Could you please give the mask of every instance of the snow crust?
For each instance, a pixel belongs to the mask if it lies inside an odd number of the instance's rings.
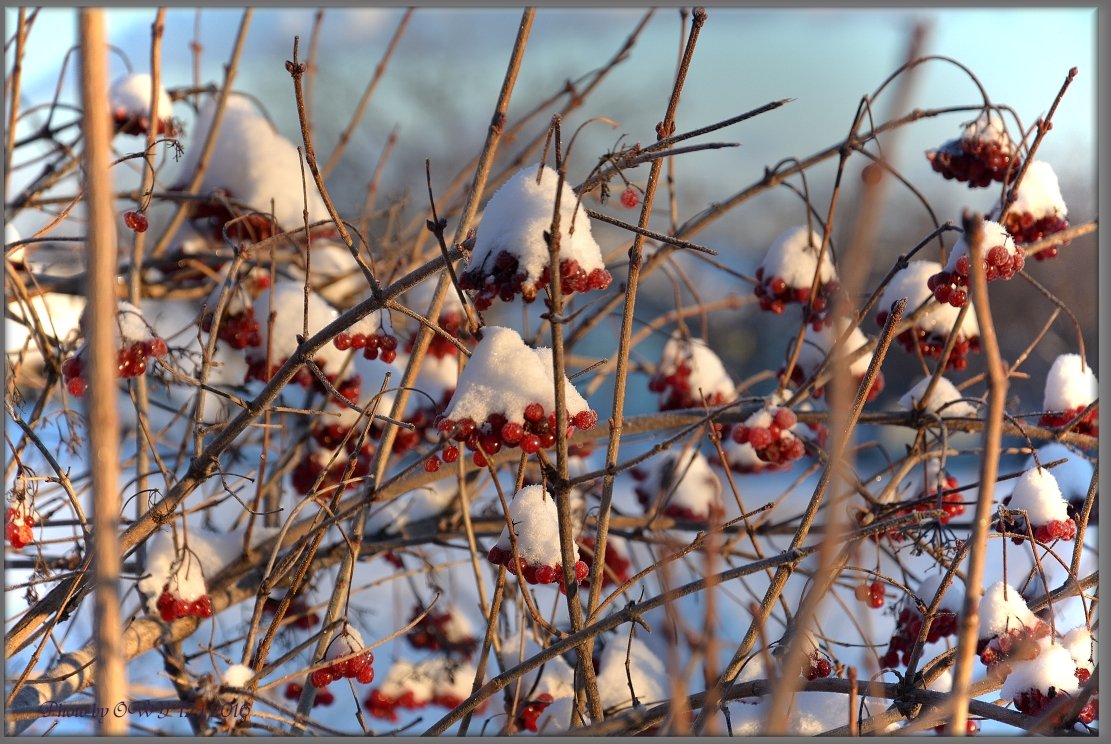
[[[223,674],[223,685],[230,687],[245,687],[250,680],[254,677],[254,670],[242,664],[232,664]]]
[[[788,228],[779,235],[769,248],[761,264],[765,278],[778,277],[782,279],[792,288],[811,288],[815,271],[819,271],[819,281],[824,284],[837,278],[836,270],[832,262],[828,247],[819,268],[818,259],[818,250],[821,245],[821,237],[818,233],[803,226]]]
[[[883,292],[878,306],[885,310],[898,300],[904,297],[908,299],[906,310],[908,314],[933,296],[927,285],[928,278],[941,271],[942,267],[939,262],[920,260],[910,261],[906,268],[896,273]],[[959,309],[947,303],[943,305],[932,303],[928,310],[916,320],[915,326],[929,333],[947,335],[957,319]],[[965,338],[979,337],[980,333],[973,305],[969,308],[958,332]]]
[[[665,453],[658,457],[656,467],[651,469],[641,488],[652,498],[662,490],[664,494],[663,504],[686,509],[696,516],[708,517],[711,513],[722,509],[722,484],[706,458],[698,451],[686,452],[677,451]]]
[[[982,597],[979,607],[979,639],[995,637],[1011,629],[1036,626],[1038,619],[1030,610],[1018,590],[1001,581],[988,588]]]
[[[1047,648],[1043,648],[1035,659],[1010,662],[1012,668],[1004,683],[1000,692],[1000,698],[1012,702],[1023,692],[1036,689],[1046,694],[1051,686],[1059,693],[1075,693],[1079,687],[1079,681],[1075,675],[1076,665],[1068,650],[1060,645],[1053,645]]]
[[[977,417],[977,409],[970,403],[960,400],[963,396],[953,383],[943,376],[939,378],[926,405],[927,411],[945,416],[960,417]],[[926,376],[900,398],[899,405],[905,409],[912,410],[923,397],[929,385],[931,378]]]
[[[717,354],[702,340],[693,338],[684,339],[675,333],[663,347],[659,369],[660,374],[667,375],[674,373],[682,362],[691,369],[688,381],[692,395],[696,397],[699,390],[708,399],[716,393],[726,402],[734,400],[736,386]]]
[[[151,75],[144,73],[132,73],[116,79],[109,88],[109,102],[110,108],[113,112],[123,110],[128,116],[149,115],[151,106],[151,98],[150,94],[152,84]],[[172,115],[172,101],[164,88],[160,86],[158,90],[158,113],[160,118],[165,119]]]
[[[1043,406],[1046,411],[1064,411],[1086,406],[1098,398],[1098,382],[1096,376],[1090,367],[1083,363],[1079,355],[1070,353],[1058,356],[1053,363],[1046,377]]]
[[[647,705],[657,702],[667,697],[666,684],[669,675],[663,661],[639,638],[633,637],[630,648],[627,635],[619,634],[609,640],[601,653],[598,668],[597,682],[603,708],[608,709],[631,705],[630,682],[640,703]],[[626,670],[627,654],[630,668]]]
[[[562,565],[558,527],[558,515],[555,500],[540,484],[524,487],[514,495],[509,505],[509,517],[513,525],[517,540],[518,556],[525,565]],[[496,546],[509,552],[512,548],[507,526],[503,528]],[[574,558],[578,561],[578,547],[573,545]]]
[[[266,343],[269,336],[271,364],[278,365],[296,351],[298,344],[296,336],[302,333],[305,298],[303,285],[289,281],[279,281],[273,287],[260,293],[253,303],[254,316],[259,325],[259,334],[263,346],[246,349],[248,360],[266,360]],[[316,293],[309,293],[307,300],[309,336],[313,335],[338,317],[338,311]],[[325,344],[314,356],[315,361],[320,364],[339,358],[341,353],[330,344]],[[273,294],[273,332],[270,331],[271,294]]]
[[[1063,521],[1069,518],[1067,511],[1067,503],[1063,497],[1056,479],[1050,470],[1036,467],[1022,474],[1016,481],[1008,508],[1016,510],[1025,510],[1030,523],[1035,526],[1045,525],[1053,521]]]
[[[1029,213],[1035,220],[1054,215],[1061,217],[1067,216],[1067,207],[1060,190],[1058,179],[1051,165],[1047,161],[1034,160],[1029,165],[1017,192],[1015,200],[1011,207],[1010,211],[1017,214]]]

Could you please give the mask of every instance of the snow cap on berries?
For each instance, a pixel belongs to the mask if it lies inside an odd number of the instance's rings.
[[[1098,398],[1098,381],[1092,369],[1084,363],[1078,354],[1062,354],[1056,358],[1046,377],[1043,408],[1048,411],[1065,411],[1086,406]]]
[[[1081,667],[1091,671],[1094,667],[1092,660],[1094,656],[1092,633],[1084,626],[1080,626],[1067,632],[1061,640],[1061,645],[1068,650],[1077,667]]]
[[[1068,503],[1063,497],[1055,476],[1047,469],[1035,467],[1023,473],[1017,480],[1012,493],[1008,508],[1014,510],[1025,510],[1030,523],[1036,526],[1069,519],[1067,509]]]
[[[1014,701],[1021,693],[1031,690],[1038,690],[1047,695],[1050,688],[1054,688],[1057,694],[1076,692],[1080,686],[1075,674],[1076,664],[1068,650],[1059,644],[1055,644],[1042,649],[1036,658],[1026,661],[1010,661],[1011,671],[1001,689],[1000,696],[1003,700]]]
[[[554,497],[549,494],[542,485],[531,485],[523,488],[514,495],[509,505],[509,519],[513,524],[517,542],[518,556],[523,564],[541,566],[562,565],[557,510]],[[506,551],[511,551],[512,547],[507,526],[503,528],[496,546]],[[578,547],[573,545],[574,559],[578,561]]]
[[[985,219],[982,224],[982,245],[981,255],[986,257],[988,250],[996,246],[1002,246],[1008,255],[1012,256],[1021,253],[1022,249],[1017,246],[1008,231],[1000,223]],[[963,256],[969,256],[969,248],[966,234],[962,236],[950,253],[945,267],[946,271],[952,272],[956,269],[958,260]]]
[[[961,394],[954,384],[944,377],[939,377],[924,410],[945,416],[962,417],[975,417],[977,413],[976,408],[971,404],[961,400]],[[913,409],[922,399],[931,381],[932,377],[925,377],[900,398],[899,405],[909,410]]]
[[[131,73],[116,79],[111,85],[108,94],[110,111],[116,116],[125,121],[130,118],[148,117],[150,113],[152,80],[150,75],[145,73]],[[158,94],[158,115],[162,121],[169,121],[172,113],[172,101],[163,87],[159,85]],[[137,130],[128,132],[133,134],[142,133]]]
[[[306,297],[302,284],[290,281],[281,281],[263,292],[255,299],[253,306],[254,316],[259,324],[259,333],[263,346],[248,349],[247,354],[250,359],[266,360],[266,341],[269,337],[271,364],[277,366],[294,353],[298,346],[297,336],[303,333],[303,313],[307,302],[308,324],[308,335],[312,336],[338,317],[338,312],[318,294],[310,292]],[[332,346],[327,344],[314,354],[314,358],[319,365],[336,352]],[[274,312],[273,331],[269,331],[271,304]]]
[[[722,509],[721,497],[722,485],[706,458],[697,449],[690,452],[668,452],[659,457],[656,465],[639,488],[648,495],[650,499],[655,499],[657,493],[662,492],[664,511],[687,515],[692,518],[703,519]]]
[[[230,687],[236,687],[240,688],[245,687],[250,680],[255,676],[254,670],[242,664],[233,664],[222,674],[223,685]]]
[[[1014,213],[1029,213],[1035,220],[1048,216],[1067,217],[1067,208],[1061,193],[1057,176],[1049,162],[1034,160],[1029,164],[1010,209]]]
[[[718,395],[724,403],[734,399],[736,386],[716,353],[700,339],[692,338],[685,339],[676,333],[671,336],[663,348],[658,374],[666,375],[674,373],[681,364],[686,364],[690,369],[688,383],[692,396],[697,397],[699,390],[708,401]]]
[[[520,170],[497,190],[486,205],[477,231],[473,252],[466,266],[479,267],[492,260],[503,250],[517,257],[519,261],[519,270],[533,280],[538,279],[549,262],[549,249],[543,234],[551,230],[558,180],[556,172],[545,166],[540,166],[540,182],[537,183],[538,166],[530,165]],[[595,269],[605,269],[601,249],[593,237],[589,218],[578,204],[576,195],[568,183],[564,182],[560,194],[560,259],[575,259],[581,268],[588,273]]]
[[[800,368],[806,370],[808,374],[812,373],[825,361],[834,345],[844,332],[851,321],[847,318],[837,317],[833,323],[824,325],[821,330],[807,334],[799,353],[797,363]],[[856,352],[865,347],[870,341],[858,326],[853,328],[848,337],[840,346],[838,352],[842,356],[855,356]],[[867,370],[871,360],[871,354],[863,354],[849,365],[849,374],[858,378],[863,377]]]
[[[633,701],[629,690],[631,686],[641,704],[651,704],[667,698],[665,684],[668,674],[663,661],[639,638],[633,637],[630,642],[625,635],[620,635],[610,639],[601,653],[598,668],[597,682],[603,708],[608,709],[627,706]],[[626,658],[629,666],[626,670]]]
[[[235,200],[247,204],[264,213],[269,213],[272,199],[274,217],[279,225],[286,229],[294,229],[304,223],[305,196],[302,187],[300,154],[292,143],[274,130],[269,121],[256,111],[251,101],[244,96],[232,95],[227,98],[223,117],[207,170],[198,191],[205,194],[222,188]],[[214,119],[217,98],[211,96],[202,103],[192,137],[181,164],[181,182],[188,182],[194,172]],[[316,188],[309,188],[307,192],[308,220],[312,223],[327,219],[329,215]]]
[[[1092,464],[1088,459],[1061,443],[1051,442],[1037,449],[1037,462],[1032,454],[1023,465],[1024,470],[1035,468],[1041,463],[1049,463],[1063,459],[1067,460],[1051,469],[1064,497],[1068,500],[1084,500],[1088,493],[1094,469]]]
[[[993,142],[1001,145],[1005,150],[1011,147],[1011,139],[1007,133],[1005,124],[1001,115],[996,110],[984,110],[979,117],[966,125],[962,133],[962,139],[969,140],[976,140],[980,142]]]
[[[511,421],[523,421],[525,408],[531,403],[538,403],[549,413],[555,411],[554,374],[551,348],[529,348],[515,330],[496,326],[488,326],[483,329],[483,338],[475,347],[471,356],[459,379],[458,385],[445,414],[449,418],[457,421],[466,418],[482,423],[490,413],[502,413]],[[564,391],[566,406],[569,417],[589,409],[588,403],[564,376]]]
[[[139,341],[149,341],[153,339],[154,335],[144,318],[140,309],[127,301],[119,300],[117,310],[117,322],[113,325],[114,337],[114,342],[117,347]],[[86,307],[81,314],[80,325],[83,336],[87,336],[88,319],[89,314]]]
[[[1038,619],[1029,608],[1018,590],[1001,581],[988,588],[982,596],[979,607],[979,628],[978,637],[981,639],[994,637],[1010,630],[1027,627],[1032,628],[1037,625]]]
[[[810,288],[813,282],[815,271],[819,271],[819,281],[823,284],[836,279],[837,275],[828,248],[823,257],[820,268],[818,262],[818,253],[822,240],[820,235],[804,226],[790,228],[781,233],[769,248],[760,266],[765,277],[779,277],[791,288]]]
[[[365,646],[361,634],[353,627],[346,625],[343,630],[335,635],[327,649],[324,659],[328,661],[349,657],[364,650]]]
[[[927,284],[930,277],[942,271],[941,263],[932,261],[916,260],[908,263],[907,267],[896,273],[886,287],[879,303],[879,307],[890,308],[898,299],[907,298],[906,313],[910,313],[933,296]],[[915,321],[915,326],[923,331],[941,336],[948,335],[957,319],[960,309],[947,303],[939,304],[931,307]],[[980,332],[973,305],[966,313],[957,335],[967,338],[980,336]]]

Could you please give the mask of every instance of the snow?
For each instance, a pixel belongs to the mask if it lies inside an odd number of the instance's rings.
[[[294,229],[303,225],[304,195],[302,185],[300,157],[295,146],[288,140],[274,131],[269,122],[255,110],[248,98],[232,95],[227,100],[222,122],[206,172],[198,191],[204,194],[223,188],[235,200],[248,204],[263,213],[270,213],[271,198],[274,202],[274,215],[279,225],[286,229]],[[194,173],[215,114],[216,98],[209,98],[203,102],[181,165],[181,183],[187,183]],[[328,218],[328,213],[306,167],[308,212],[310,224]]]
[[[995,142],[1000,144],[1005,153],[1011,150],[1011,141],[1006,131],[1005,124],[1002,117],[996,110],[986,110],[979,117],[966,125],[962,133],[961,139],[966,141]]]
[[[147,561],[143,571],[144,577],[138,581],[138,589],[146,596],[148,609],[153,614],[158,615],[156,602],[164,587],[170,580],[172,568],[177,584],[171,584],[171,593],[185,601],[192,601],[207,593],[204,576],[214,576],[241,555],[243,546],[243,535],[236,533],[217,533],[191,526],[187,534],[188,549],[179,554],[175,551],[172,536],[167,528],[154,533],[147,545]],[[253,544],[260,544],[278,532],[276,528],[268,528],[255,524]],[[177,538],[182,541],[183,533],[179,529]]]
[[[30,298],[30,312],[23,303],[13,298],[7,305],[8,312],[14,317],[31,323],[31,318],[37,317],[44,332],[67,345],[76,341],[80,333],[80,321],[86,305],[85,297],[56,293],[48,293]],[[30,326],[6,317],[4,334],[6,353],[15,353],[23,349],[31,335]],[[37,350],[37,346],[32,339],[31,347]]]
[[[259,334],[263,346],[245,349],[248,360],[266,360],[266,344],[269,336],[271,365],[279,365],[294,353],[298,347],[297,336],[302,334],[305,303],[304,286],[293,281],[280,281],[271,289],[264,290],[255,300],[253,306],[254,315],[259,325]],[[312,336],[338,317],[338,311],[317,294],[310,292],[308,296],[308,335]],[[314,359],[318,365],[323,365],[333,358],[339,360],[341,353],[330,344],[326,344],[315,354]],[[273,333],[270,332],[271,295],[273,295]]]
[[[694,516],[706,518],[713,512],[722,510],[722,485],[706,458],[696,450],[691,452],[666,452],[658,458],[656,466],[650,470],[647,478],[640,487],[650,497],[649,507],[653,504],[658,493],[663,492],[663,505],[689,510]],[[681,478],[678,483],[673,482],[675,478]]]
[[[607,710],[631,705],[630,682],[641,705],[650,705],[667,698],[666,683],[668,675],[664,662],[639,638],[633,637],[630,648],[627,634],[619,634],[609,639],[601,653],[598,665],[597,684],[603,708]],[[625,666],[627,656],[629,661],[628,671]]]
[[[445,656],[431,656],[417,664],[417,669],[420,674],[431,681],[433,697],[445,697],[462,701],[470,696],[477,671],[476,667],[470,662],[452,659]]]
[[[353,627],[347,624],[342,632],[336,634],[327,648],[324,659],[330,661],[346,658],[360,652],[366,647],[361,634]]]
[[[457,421],[467,417],[480,424],[491,413],[503,413],[509,421],[522,421],[526,405],[535,402],[543,406],[546,415],[555,411],[554,374],[551,349],[544,347],[533,349],[527,346],[521,337],[512,329],[495,326],[488,326],[483,329],[483,338],[475,347],[467,364],[459,378],[458,384],[445,416]],[[590,408],[585,400],[565,377],[563,382],[566,406],[569,417]]]
[[[696,397],[699,390],[708,400],[717,393],[725,403],[735,399],[735,385],[717,354],[708,347],[704,341],[694,338],[684,339],[675,333],[666,343],[663,350],[659,367],[659,374],[666,375],[673,374],[681,363],[685,363],[690,369],[688,381],[692,395]]]
[[[1067,208],[1060,190],[1058,179],[1051,165],[1047,161],[1034,160],[1029,165],[1017,192],[1016,198],[1011,207],[1011,211],[1017,214],[1028,213],[1036,220],[1049,216],[1067,217]]]
[[[537,165],[530,165],[522,169],[496,191],[485,206],[482,218],[477,230],[473,252],[467,264],[470,269],[494,260],[502,250],[518,257],[519,271],[535,282],[549,263],[549,249],[543,237],[544,232],[550,231],[554,210],[558,175],[549,168],[542,165],[540,184],[536,183]],[[592,235],[590,222],[581,208],[576,211],[577,197],[566,181],[560,194],[560,260],[575,259],[586,273],[605,268],[601,250]],[[568,232],[573,223],[574,231]]]
[[[797,364],[809,374],[816,370],[825,360],[833,346],[844,332],[849,320],[845,318],[836,318],[832,324],[823,325],[822,330],[808,334],[799,353]],[[849,358],[870,342],[857,325],[851,332],[840,348],[839,354]],[[864,354],[850,364],[849,371],[852,376],[859,378],[864,376],[872,359],[872,354]]]
[[[1090,671],[1095,667],[1092,661],[1094,657],[1093,648],[1093,634],[1084,626],[1079,626],[1067,632],[1061,640],[1061,645],[1068,650],[1077,666],[1085,668]]]
[[[1060,443],[1052,442],[1041,447],[1037,451],[1038,461],[1044,464],[1067,458],[1066,462],[1053,467],[1051,471],[1056,479],[1064,497],[1069,500],[1086,498],[1092,478],[1094,467],[1088,459]],[[1036,467],[1036,463],[1032,454],[1023,465],[1024,470]]]
[[[932,261],[917,260],[909,262],[908,267],[896,273],[885,289],[878,305],[881,309],[888,310],[898,299],[907,298],[908,302],[906,308],[907,315],[927,300],[932,300],[933,296],[927,285],[928,278],[941,271],[942,267],[940,263]],[[948,304],[931,303],[929,308],[915,323],[916,327],[930,333],[946,336],[956,321],[960,309]],[[970,307],[960,328],[960,335],[966,338],[978,337],[980,333],[974,307]]]
[[[116,79],[111,85],[109,91],[109,105],[113,113],[122,110],[126,116],[149,116],[151,107],[151,92],[152,82],[151,75],[144,73],[132,73]],[[172,113],[172,102],[164,88],[160,86],[158,90],[158,114],[160,119],[169,119]]]
[[[1001,581],[986,589],[979,604],[979,628],[978,637],[981,639],[994,637],[1012,629],[1035,626],[1038,620],[1029,608],[1018,590]]]
[[[789,228],[779,235],[769,248],[760,266],[764,269],[764,277],[769,280],[773,277],[780,277],[791,288],[810,288],[813,282],[815,271],[819,269],[817,259],[822,240],[816,232],[803,226]],[[828,247],[820,266],[819,281],[823,284],[836,279],[837,276]]]
[[[529,691],[535,688],[534,697],[547,692],[555,699],[574,695],[574,668],[562,657],[555,657],[522,676],[522,690]],[[502,642],[508,665],[512,667],[535,656],[542,651],[541,647],[528,636],[524,636],[523,648],[519,637],[503,638]]]
[[[1036,658],[1026,661],[1011,661],[1011,670],[1000,691],[1000,698],[1012,702],[1023,692],[1034,689],[1047,693],[1050,687],[1055,688],[1058,694],[1077,692],[1080,683],[1075,675],[1076,665],[1068,650],[1060,645],[1054,645],[1041,651]]]
[[[567,731],[570,727],[574,713],[574,696],[567,695],[562,697],[554,697],[553,701],[537,716],[537,734],[549,734]]]
[[[1048,411],[1066,411],[1086,406],[1098,398],[1098,381],[1092,369],[1083,363],[1079,355],[1070,353],[1058,356],[1053,363],[1046,377],[1043,408]]]
[[[1007,508],[1014,510],[1022,510],[1026,512],[1029,522],[1034,526],[1044,525],[1054,521],[1063,521],[1069,518],[1067,511],[1067,503],[1064,499],[1056,479],[1050,470],[1042,468],[1032,468],[1018,477]]]
[[[379,688],[382,694],[388,697],[396,699],[407,691],[412,692],[414,704],[421,705],[431,701],[434,695],[432,680],[417,666],[407,660],[398,659],[391,667],[385,679]]]
[[[548,494],[542,485],[525,486],[514,495],[509,505],[509,517],[513,525],[517,541],[518,555],[524,564],[539,566],[562,566],[558,526],[558,515],[554,497]],[[509,552],[512,547],[509,536],[508,527],[504,527],[496,546]],[[573,545],[574,557],[578,561],[578,547]]]
[[[954,576],[938,607],[939,612],[944,610],[958,613],[962,608],[964,589],[960,578]],[[944,573],[940,571],[925,577],[918,585],[914,593],[929,607],[932,603],[941,585]]]
[[[977,417],[977,409],[970,403],[960,400],[963,396],[953,383],[944,377],[939,377],[925,408],[929,412],[952,417]],[[931,381],[931,377],[925,377],[900,398],[899,405],[905,409],[912,410],[923,397]]]
[[[800,691],[794,697],[787,719],[786,734],[794,736],[813,736],[847,724],[849,711],[846,696],[842,694],[810,691]],[[759,703],[746,700],[728,702],[732,736],[757,736],[766,729],[770,703],[769,698],[760,698]]]
[[[1016,244],[1005,228],[997,222],[989,220],[984,220],[982,229],[981,256],[986,257],[989,250],[996,246],[1002,245],[1011,257],[1023,251]],[[954,271],[959,257],[969,255],[969,248],[966,238],[963,234],[961,238],[955,245],[949,255],[945,270],[950,272]],[[967,314],[972,314],[971,308]]]
[[[254,670],[242,664],[232,664],[223,674],[223,685],[230,687],[245,687],[250,680],[255,676]]]

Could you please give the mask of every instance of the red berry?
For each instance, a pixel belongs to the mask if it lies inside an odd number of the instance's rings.
[[[80,377],[74,377],[67,382],[66,385],[68,392],[75,397],[82,397],[87,389],[87,385],[84,379]]]
[[[620,195],[621,205],[628,209],[633,209],[638,205],[640,200],[639,193],[632,186],[628,186]]]
[[[526,420],[535,424],[544,418],[544,408],[538,403],[531,403],[526,406],[523,416]]]
[[[431,456],[424,461],[424,470],[427,472],[435,472],[439,470],[440,464],[439,458],[435,456]]]
[[[573,417],[573,423],[576,429],[585,431],[593,428],[597,421],[597,414],[591,410],[586,410],[578,413]]]
[[[147,231],[149,226],[148,219],[141,213],[133,211],[127,211],[124,215],[124,222],[127,227],[133,231],[141,233]]]

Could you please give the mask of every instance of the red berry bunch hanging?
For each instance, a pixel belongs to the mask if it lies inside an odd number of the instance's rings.
[[[844,336],[849,326],[849,319],[839,318],[806,337],[800,349],[788,383],[794,387],[801,387],[822,368],[829,369],[828,359],[832,350],[839,358],[852,358],[848,365],[848,373],[854,387],[859,387],[867,372],[872,354],[863,351],[870,342],[859,327],[854,327]],[[876,399],[884,389],[885,381],[882,372],[877,372],[866,394],[866,401],[870,402]],[[810,392],[815,399],[824,397],[825,385],[813,384]],[[777,374],[782,382],[785,377],[785,369],[781,368]],[[843,335],[844,340],[837,344]]]
[[[883,607],[885,603],[885,588],[883,583],[878,580],[874,580],[870,582],[863,582],[857,585],[854,590],[854,594],[857,600],[865,604],[874,609],[879,609]]]
[[[149,223],[147,217],[140,212],[132,211],[128,211],[124,213],[123,219],[125,226],[134,231],[140,233],[146,232],[149,227]]]
[[[472,454],[472,459],[477,466],[484,467],[489,456],[496,454],[504,448],[510,449],[518,447],[527,454],[534,454],[540,450],[554,448],[556,441],[556,413],[546,413],[541,403],[532,402],[525,407],[522,421],[509,421],[503,413],[490,413],[480,425],[468,417],[457,421],[444,417],[439,418],[435,425],[440,432],[451,440],[463,444]],[[575,428],[585,431],[593,428],[597,421],[597,413],[588,409],[579,412],[570,417],[567,437],[571,436]],[[454,462],[459,454],[457,445],[447,444],[441,452],[444,462]]]
[[[542,268],[538,277],[533,281],[521,267],[519,259],[513,254],[503,250],[494,259],[492,268],[488,270],[480,266],[463,272],[459,277],[459,287],[475,293],[473,299],[476,308],[481,311],[488,309],[496,298],[509,303],[519,295],[525,303],[534,302],[540,291],[551,283],[550,267],[546,266]],[[588,272],[573,258],[560,259],[560,288],[564,295],[608,288],[612,282],[612,275],[604,268],[594,268]]]
[[[657,394],[659,410],[664,411],[718,406],[733,399],[735,395],[735,385],[725,369],[719,357],[700,339],[684,339],[676,335],[671,337],[664,347],[657,370],[650,380],[648,387],[650,391]]]
[[[552,695],[546,692],[541,693],[531,700],[527,701],[520,710],[516,719],[516,723],[519,729],[523,729],[534,733],[538,731],[538,719],[542,712],[552,703],[554,699]]]
[[[1014,241],[1003,226],[996,222],[984,220],[982,228],[982,252],[986,281],[1009,280],[1025,266],[1025,253],[1015,245]],[[966,239],[962,237],[951,253],[944,269],[927,279],[927,287],[933,294],[938,303],[950,305],[957,308],[963,306],[968,299],[968,290],[971,265]]]
[[[206,593],[189,600],[185,600],[171,592],[169,582],[163,586],[162,592],[157,600],[156,606],[163,621],[170,622],[189,616],[201,618],[207,618],[212,616],[211,599]]]
[[[982,663],[987,667],[991,668],[1003,662],[1026,661],[1037,658],[1040,652],[1038,640],[1049,637],[1053,631],[1045,621],[1037,620],[1030,626],[1013,627],[990,638],[980,639],[977,648],[977,653]]]
[[[906,666],[909,662],[912,649],[918,638],[924,621],[924,616],[912,602],[902,608],[897,618],[895,631],[893,633],[886,651],[880,659],[881,665],[886,668],[894,668],[901,665]],[[945,637],[957,634],[957,614],[942,606],[934,617],[927,634],[926,643],[933,643]]]
[[[810,652],[804,661],[801,670],[801,675],[808,680],[812,681],[816,679],[828,677],[832,674],[833,668],[829,659],[818,650],[815,650]]]
[[[1018,544],[1022,543],[1031,529],[1036,540],[1047,544],[1058,539],[1071,540],[1076,536],[1077,525],[1068,512],[1068,504],[1054,475],[1047,469],[1035,467],[1022,473],[1016,480],[1011,494],[1003,501],[1008,507],[998,525],[1001,531],[1017,533],[1012,539]]]
[[[340,351],[351,349],[361,350],[364,358],[372,360],[379,359],[385,363],[390,364],[396,359],[398,342],[395,336],[383,329],[379,329],[376,333],[369,334],[358,332],[342,332],[333,337],[333,345]]]
[[[218,330],[218,338],[229,344],[233,349],[240,350],[249,347],[259,347],[262,342],[259,332],[259,325],[254,316],[254,312],[251,307],[247,307],[241,311],[230,315],[225,313],[221,320],[220,326]],[[212,331],[214,317],[212,313],[207,313],[202,317],[200,325],[202,330],[208,334]]]
[[[781,315],[788,304],[798,304],[810,310],[806,319],[816,331],[823,328],[840,292],[840,285],[828,246],[818,263],[822,239],[815,231],[801,226],[789,228],[779,235],[769,248],[762,262],[755,271],[756,282],[754,292],[763,311]],[[811,289],[817,275],[817,294],[811,298]]]
[[[528,584],[547,584],[558,583],[562,592],[566,594],[566,588],[562,565],[558,563],[546,564],[523,563],[520,570],[521,575]],[[511,551],[496,545],[488,551],[487,560],[494,565],[505,565],[508,571],[514,575],[518,573],[517,562],[513,558]],[[589,575],[589,568],[584,561],[580,560],[575,563],[574,569],[576,582],[581,585],[585,583]]]
[[[478,642],[458,620],[456,616],[457,610],[453,611],[449,609],[443,612],[437,612],[433,609],[428,611],[418,623],[412,627],[406,635],[407,640],[413,648],[435,651],[442,651],[468,658],[472,655],[478,646]],[[410,620],[414,620],[426,611],[418,604],[414,609]]]
[[[1095,437],[1099,437],[1099,406],[1095,405],[1086,411],[1088,405],[1083,405],[1059,412],[1046,412],[1039,419],[1039,425],[1048,428],[1055,428],[1064,427],[1079,416],[1079,420],[1070,431]]]
[[[955,179],[962,182],[967,182],[970,187],[987,187],[994,181],[1002,182],[1008,176],[1013,177],[1018,168],[1018,154],[1006,131],[1002,118],[995,111],[984,111],[978,119],[966,125],[960,138],[948,141],[937,149],[925,153],[933,169],[949,180]]]
[[[1039,421],[1042,426],[1057,427],[1066,425],[1083,412],[1083,416],[1074,426],[1072,431],[1095,437],[1099,436],[1098,415],[1098,403],[1085,413],[1088,406],[1099,400],[1098,381],[1092,369],[1079,354],[1060,354],[1054,361],[1046,376],[1043,400],[1043,414]]]
[[[13,549],[20,549],[33,542],[33,528],[36,523],[34,513],[21,502],[15,502],[6,509],[6,539]]]
[[[621,551],[618,546],[623,541],[615,535],[608,535],[605,556],[605,569],[603,573],[603,587],[622,584],[630,578],[631,561]],[[579,540],[580,554],[589,571],[592,570],[596,543],[596,537],[592,535],[586,535]]]
[[[312,672],[310,679],[311,684],[318,689],[326,688],[330,683],[338,679],[351,678],[362,684],[370,684],[374,678],[373,662],[374,658],[372,652],[365,648],[360,634],[352,627],[346,626],[340,635],[333,639],[325,654],[325,660],[334,662]]]
[[[627,209],[635,209],[640,203],[640,193],[637,189],[630,185],[629,184],[622,192],[619,197],[621,205]]]
[[[997,219],[1008,231],[1019,246],[1025,246],[1069,229],[1069,222],[1065,219],[1068,211],[1061,193],[1057,177],[1051,165],[1045,161],[1033,160],[1027,164],[1024,176],[1012,196],[1012,201],[1002,219],[998,218],[1000,205],[992,211],[992,219]],[[1067,245],[1069,241],[1062,241],[1034,253],[1035,260],[1042,261],[1056,257],[1059,247]]]
[[[803,442],[790,431],[797,424],[797,416],[788,408],[779,406],[757,411],[742,424],[735,427],[732,432],[734,442],[751,446],[760,460],[775,465],[785,465],[802,457],[805,453]]]
[[[125,379],[136,377],[145,373],[148,368],[148,359],[158,359],[169,353],[165,341],[157,337],[152,337],[146,340],[137,340],[117,350],[116,377]],[[65,360],[62,365],[63,380],[69,393],[76,397],[82,397],[87,389],[83,357],[79,354]]]
[[[335,702],[335,696],[328,689],[319,689],[314,696],[312,707],[325,706],[329,706]],[[291,681],[286,686],[283,694],[286,699],[293,701],[298,701],[302,695],[303,687],[300,683]]]

